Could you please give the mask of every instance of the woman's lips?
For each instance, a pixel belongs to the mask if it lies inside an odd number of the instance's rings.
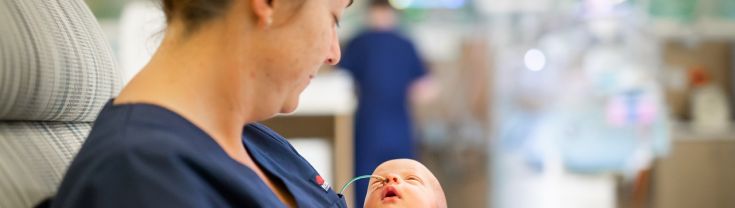
[[[393,186],[386,186],[383,190],[381,200],[385,202],[390,202],[395,201],[402,198],[401,197],[400,192]]]

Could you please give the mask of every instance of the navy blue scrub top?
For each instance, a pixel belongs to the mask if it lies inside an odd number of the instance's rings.
[[[213,139],[200,129],[176,113],[154,105],[136,104],[113,105],[111,100],[106,105],[95,122],[88,138],[68,169],[56,196],[51,202],[51,207],[270,207],[286,207],[260,178],[251,169],[229,157]],[[347,207],[344,199],[323,182],[315,169],[283,138],[263,125],[251,124],[244,127],[243,142],[255,162],[277,182],[282,182],[295,199],[299,207]]]

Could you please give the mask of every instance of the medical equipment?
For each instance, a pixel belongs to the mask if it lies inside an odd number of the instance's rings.
[[[346,189],[351,184],[358,180],[362,179],[371,178],[375,178],[384,182],[385,183],[389,182],[388,181],[388,179],[384,177],[376,175],[362,175],[364,176],[359,176],[351,180],[344,185],[343,186],[340,191],[339,194],[342,195]]]

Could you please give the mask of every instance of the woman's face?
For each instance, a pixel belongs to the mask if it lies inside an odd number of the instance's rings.
[[[267,112],[278,111],[273,113],[288,113],[294,111],[298,104],[299,96],[323,64],[336,64],[340,58],[340,52],[336,28],[343,11],[348,5],[350,0],[274,0],[271,4],[273,8],[272,24],[264,29],[257,35],[260,41],[255,41],[257,57],[255,80],[260,83],[259,93],[263,93],[257,98],[263,103],[278,109],[268,109]]]

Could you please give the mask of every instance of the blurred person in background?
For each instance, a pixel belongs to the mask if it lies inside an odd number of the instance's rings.
[[[413,43],[397,31],[398,15],[394,8],[389,4],[388,0],[373,0],[370,4],[368,11],[368,28],[357,36],[347,45],[342,61],[339,66],[347,70],[355,80],[358,99],[358,105],[355,124],[355,174],[359,175],[370,174],[378,165],[387,160],[399,158],[412,158],[416,157],[408,100],[411,89],[420,89],[412,87],[419,80],[425,80],[426,70]],[[367,181],[359,181],[355,188],[355,207],[362,207],[367,188]]]

